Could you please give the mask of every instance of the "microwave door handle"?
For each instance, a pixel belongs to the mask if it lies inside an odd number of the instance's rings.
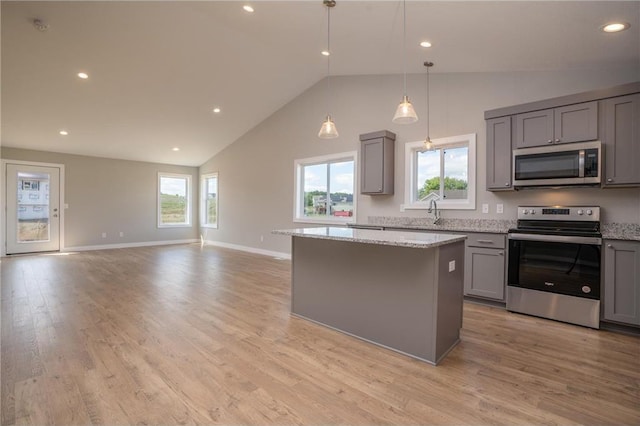
[[[585,151],[586,150],[582,149],[579,152],[579,157],[578,161],[579,161],[578,167],[579,167],[578,173],[578,177],[582,178],[584,177],[585,167]]]

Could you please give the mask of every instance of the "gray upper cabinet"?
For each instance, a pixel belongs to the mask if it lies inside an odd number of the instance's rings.
[[[612,98],[602,101],[603,111],[603,121],[604,129],[602,141],[603,145],[605,162],[604,187],[610,187],[630,185],[640,185],[640,94],[631,95]]]
[[[640,243],[631,241],[620,241],[606,240],[604,248],[604,319],[636,326],[640,326]]]
[[[394,193],[394,143],[396,135],[393,133],[386,130],[360,135],[361,146],[360,153],[361,177],[361,193],[372,195],[386,195]]]
[[[516,136],[515,147],[522,148],[547,145],[557,143],[568,143],[594,140],[598,140],[598,103],[594,101],[549,109],[518,114],[515,117]]]
[[[505,243],[505,235],[499,234],[470,233],[465,243],[466,248],[465,255],[464,295],[477,296],[498,301],[504,301],[505,289],[506,262]]]
[[[548,143],[553,143],[553,134],[554,130],[553,121],[553,110],[544,110],[515,115],[516,137],[515,148],[521,148],[545,145]]]
[[[512,135],[511,116],[508,116],[491,119],[486,121],[487,133],[487,156],[486,160],[487,168],[487,190],[493,191],[508,190],[513,190],[511,174],[512,158],[512,150],[511,145]]]

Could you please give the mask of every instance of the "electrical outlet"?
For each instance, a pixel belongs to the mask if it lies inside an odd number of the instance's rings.
[[[102,238],[106,238],[107,237],[107,233],[105,232],[102,233]]]
[[[260,237],[260,242],[264,242],[264,237],[262,234]]]
[[[496,212],[499,214],[503,214],[504,210],[503,208],[503,204],[497,204],[496,207]]]
[[[453,260],[449,262],[449,272],[451,272],[455,271],[456,267],[456,263],[455,260]]]
[[[65,209],[68,209],[69,208],[69,204],[67,203],[65,203],[64,206]]]
[[[124,237],[124,232],[120,231],[119,235],[120,237]]]
[[[482,213],[486,214],[489,213],[489,204],[482,204]]]

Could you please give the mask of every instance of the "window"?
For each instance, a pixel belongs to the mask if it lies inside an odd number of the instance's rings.
[[[405,144],[405,164],[406,186],[404,209],[427,209],[431,200],[436,201],[438,209],[475,209],[475,158],[476,138],[475,134],[462,135],[433,140],[434,150],[424,152],[423,141]]]
[[[218,227],[218,173],[212,173],[201,176],[201,226],[205,227],[214,228]]]
[[[159,173],[158,178],[158,227],[191,226],[191,198],[190,194],[191,180],[191,176],[187,175],[163,173]]]
[[[295,190],[294,221],[325,223],[347,223],[355,221],[355,213],[356,203],[354,191],[355,183],[355,174],[356,152],[344,153],[295,161]]]

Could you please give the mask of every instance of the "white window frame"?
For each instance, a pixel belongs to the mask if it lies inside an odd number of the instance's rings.
[[[168,228],[191,227],[192,225],[191,217],[192,207],[192,190],[191,175],[183,174],[159,172],[157,182],[157,228]],[[161,204],[161,178],[184,178],[187,182],[187,190],[186,192],[187,202],[186,223],[166,224],[162,223]]]
[[[467,199],[463,200],[437,200],[437,208],[444,210],[475,210],[476,206],[476,133],[442,138],[432,140],[433,146],[440,149],[468,146],[468,184]],[[410,142],[405,144],[405,202],[401,207],[401,211],[408,209],[428,209],[428,203],[416,200],[417,189],[416,186],[417,158],[416,153],[424,150],[423,140],[415,142]]]
[[[214,172],[201,175],[200,208],[201,218],[200,222],[200,226],[205,228],[218,229],[219,225],[219,172]],[[217,182],[216,191],[216,224],[211,224],[205,222],[208,216],[206,199],[207,193],[207,180],[215,177]]]
[[[294,161],[294,186],[293,223],[306,223],[336,225],[336,224],[345,225],[349,223],[355,223],[356,219],[358,178],[357,169],[357,151],[351,151],[340,153],[314,157],[303,159],[298,159]],[[303,167],[313,165],[319,164],[340,162],[342,161],[353,161],[354,165],[354,181],[353,186],[354,190],[353,197],[353,215],[350,217],[342,217],[328,216],[322,219],[314,219],[303,216],[304,202],[304,185],[302,173]],[[326,177],[329,181],[330,176]]]

